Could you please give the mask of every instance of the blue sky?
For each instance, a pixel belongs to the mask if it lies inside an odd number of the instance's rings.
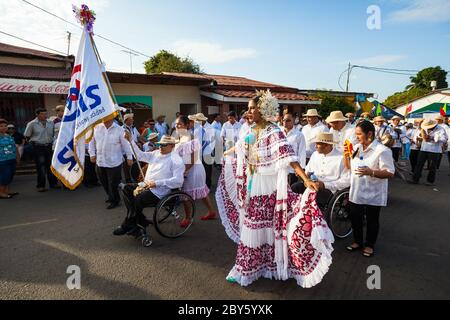
[[[172,50],[182,55],[188,54],[198,62],[207,73],[245,76],[250,78],[299,88],[339,90],[338,79],[349,63],[372,66],[405,69],[421,69],[425,67],[439,65],[450,71],[450,0],[350,0],[342,1],[282,0],[278,1],[258,0],[189,0],[143,1],[94,0],[86,2],[97,11],[96,32],[141,52],[151,55],[162,49]],[[32,40],[62,51],[66,50],[65,32],[69,30],[75,34],[71,52],[75,52],[80,31],[41,12],[18,0],[0,0],[1,30]],[[395,92],[403,89],[409,82],[409,76],[382,74],[355,68],[351,79],[350,90],[376,93],[382,99]],[[119,71],[130,71],[129,56],[120,48],[98,38],[97,43],[109,69]],[[71,4],[81,1],[28,0],[72,21]],[[377,5],[381,11],[381,30],[368,30],[366,23],[368,18],[367,9],[370,5]],[[144,57],[133,57],[133,72],[143,72]],[[0,41],[26,46],[30,45],[1,35]],[[31,22],[19,13],[32,14]]]

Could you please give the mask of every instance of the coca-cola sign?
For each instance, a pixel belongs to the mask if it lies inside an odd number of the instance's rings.
[[[0,78],[0,92],[13,93],[31,93],[44,94],[65,95],[69,93],[70,82],[61,82],[47,81],[33,80],[11,79]]]

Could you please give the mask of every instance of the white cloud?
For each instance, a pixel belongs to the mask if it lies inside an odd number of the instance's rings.
[[[389,19],[391,21],[399,23],[416,22],[439,22],[450,21],[450,0],[411,0],[409,6],[403,9],[394,12],[390,14]]]
[[[34,7],[21,1],[0,0],[0,10],[1,14],[0,25],[0,30],[19,37],[42,45],[63,52],[67,52],[67,36],[66,31],[70,31],[74,33],[72,40],[71,54],[74,54],[79,40],[76,36],[81,34],[81,30]],[[79,6],[84,2],[97,12],[104,10],[109,4],[109,0],[66,0],[62,1],[58,0],[29,0],[29,2],[53,13],[71,22],[77,24],[72,11],[72,4]],[[0,41],[9,44],[41,50],[47,50],[32,45],[17,39],[0,34]]]
[[[406,56],[400,55],[379,55],[377,56],[369,57],[361,59],[353,60],[352,62],[353,64],[369,66],[380,67],[402,60],[407,57]]]
[[[172,51],[181,56],[188,56],[192,58],[197,62],[203,64],[221,64],[237,60],[252,58],[256,56],[257,54],[256,50],[249,48],[243,48],[225,49],[221,44],[209,42],[204,42],[188,40],[181,40],[174,43]]]

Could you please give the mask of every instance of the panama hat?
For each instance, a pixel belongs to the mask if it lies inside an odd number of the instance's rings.
[[[171,144],[175,145],[177,141],[173,137],[165,135],[161,139],[158,143],[158,144],[163,145],[173,145]]]
[[[151,133],[148,137],[147,141],[148,139],[149,141],[153,140],[154,140],[154,139],[159,137],[159,134],[157,133]]]
[[[374,122],[378,122],[383,121],[381,122],[386,122],[386,119],[385,118],[381,116],[378,116],[374,118],[373,121]]]
[[[197,113],[196,115],[192,115],[188,116],[189,120],[196,121],[206,121],[209,119],[202,113]]]
[[[445,121],[445,119],[442,115],[438,115],[435,119],[437,121],[441,120],[439,121]]]
[[[431,129],[437,126],[438,124],[438,122],[436,120],[428,119],[426,120],[422,123],[421,128],[425,130]]]
[[[356,116],[355,115],[354,113],[348,113],[344,116],[348,118],[352,116]]]
[[[363,113],[362,113],[360,117],[363,118],[370,117],[370,113],[369,112],[365,112]]]
[[[395,117],[392,117],[391,121],[392,119],[392,121],[395,120],[402,120],[402,118],[398,116],[393,116]]]
[[[317,110],[315,109],[309,109],[305,115],[304,113],[304,117],[320,117],[320,115],[319,115]]]
[[[344,122],[348,121],[348,118],[344,117],[342,111],[332,111],[330,115],[326,120],[327,123],[340,122],[340,121]]]
[[[338,143],[334,140],[334,137],[333,133],[321,132],[316,137],[313,142],[316,143],[322,143],[334,145]]]
[[[126,120],[130,119],[134,118],[134,114],[130,113],[129,114],[125,114],[124,117],[124,121],[128,121]]]
[[[55,109],[56,112],[63,111],[65,110],[65,106],[63,105],[58,105]]]

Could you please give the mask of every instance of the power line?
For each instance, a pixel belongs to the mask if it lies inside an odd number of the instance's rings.
[[[31,44],[39,47],[44,48],[48,50],[56,52],[65,56],[66,56],[66,53],[61,51],[56,50],[42,45],[36,43],[19,37],[5,32],[0,30],[0,33],[17,39]]]
[[[82,27],[63,18],[45,9],[26,0],[20,0],[27,4],[48,14],[75,27],[82,29]],[[148,58],[152,57],[136,50],[130,48],[112,40],[98,34],[94,34],[98,37],[115,45],[119,46],[132,52]]]

